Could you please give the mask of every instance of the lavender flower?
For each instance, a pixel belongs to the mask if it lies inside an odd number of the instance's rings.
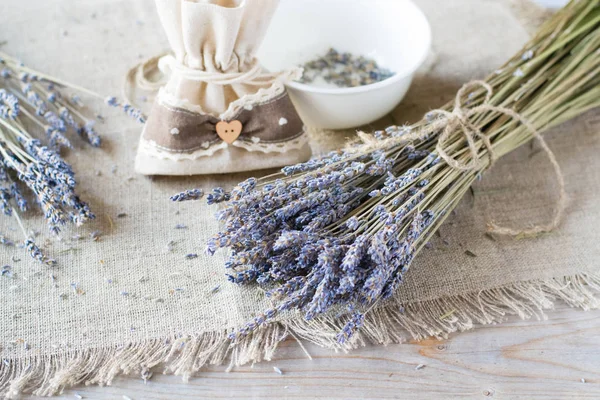
[[[136,108],[129,104],[121,104],[116,97],[111,96],[106,98],[105,102],[108,106],[120,108],[129,116],[135,119],[141,123],[145,123],[146,118],[142,111]]]
[[[193,200],[197,200],[203,197],[204,196],[204,192],[200,189],[190,189],[175,195],[171,196],[170,200],[172,201],[179,202]]]
[[[65,124],[72,128],[77,132],[81,134],[81,125],[76,121],[74,116],[71,113],[68,108],[64,107],[62,107],[58,109],[60,117],[64,122]]]
[[[94,147],[99,147],[101,143],[101,140],[99,136],[95,131],[94,129],[95,121],[87,121],[83,128],[83,131],[88,142]]]
[[[105,99],[105,103],[109,106],[114,107],[118,107],[119,105],[118,101],[116,97],[108,97]]]
[[[52,127],[46,127],[46,134],[49,139],[49,144],[50,148],[58,150],[62,147],[66,147],[67,148],[72,149],[73,147],[71,143],[61,131]]]
[[[33,259],[39,262],[48,266],[52,267],[56,265],[56,261],[45,256],[39,247],[35,243],[32,239],[27,239],[24,244],[28,252]]]
[[[346,226],[350,229],[354,231],[358,228],[360,224],[359,220],[355,217],[352,217],[346,222]]]
[[[59,96],[58,95],[56,92],[49,92],[46,98],[47,101],[52,104],[55,104]]]
[[[17,97],[12,94],[7,92],[5,89],[0,89],[0,118],[15,120],[19,113],[19,103]]]
[[[358,312],[352,314],[350,321],[344,326],[342,331],[336,337],[337,342],[341,344],[346,343],[360,328],[363,325],[365,316]]]
[[[220,188],[217,188],[213,189],[212,193],[208,194],[207,196],[207,200],[208,204],[214,204],[222,202],[227,201],[230,199],[230,195],[225,192],[224,189],[219,187]]]
[[[8,276],[6,277],[12,278],[13,277],[12,268],[10,265],[4,265],[1,270],[0,272],[0,276]]]
[[[3,214],[7,216],[11,216],[13,211],[12,207],[9,202],[10,201],[12,196],[11,195],[10,190],[6,188],[0,188],[0,210]]]
[[[35,111],[38,116],[42,116],[46,113],[48,109],[44,99],[40,96],[38,92],[34,90],[31,83],[27,83],[22,86],[22,91],[26,96],[28,103],[34,107],[35,107]]]

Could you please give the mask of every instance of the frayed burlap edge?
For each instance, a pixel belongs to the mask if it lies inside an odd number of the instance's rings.
[[[600,272],[596,274],[581,274],[552,279],[517,282],[502,287],[471,293],[412,303],[403,306],[393,301],[367,314],[364,326],[351,342],[342,345],[336,342],[335,337],[345,323],[344,318],[324,317],[310,321],[295,319],[270,324],[234,344],[227,339],[227,331],[209,332],[181,337],[155,339],[109,348],[88,349],[58,355],[36,356],[13,360],[5,359],[0,368],[0,391],[7,398],[14,398],[23,393],[32,393],[39,396],[50,396],[59,394],[66,388],[81,384],[110,385],[115,376],[138,374],[145,379],[151,370],[162,367],[165,374],[181,375],[185,381],[206,365],[221,365],[229,362],[229,370],[235,366],[271,359],[280,343],[290,335],[338,351],[348,351],[370,343],[381,344],[401,343],[409,339],[419,340],[430,337],[444,338],[450,333],[472,329],[475,324],[493,324],[503,321],[507,316],[516,315],[523,319],[545,318],[544,310],[552,309],[556,300],[562,300],[571,306],[587,310],[600,308]]]

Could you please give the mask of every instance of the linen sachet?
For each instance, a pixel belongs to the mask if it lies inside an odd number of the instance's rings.
[[[159,16],[173,52],[159,60],[158,68],[168,76],[168,81],[158,92],[150,114],[142,132],[136,160],[136,172],[147,175],[186,175],[236,172],[276,167],[306,161],[311,155],[305,128],[284,87],[284,80],[298,78],[299,70],[275,74],[263,70],[256,55],[279,0],[156,0]]]

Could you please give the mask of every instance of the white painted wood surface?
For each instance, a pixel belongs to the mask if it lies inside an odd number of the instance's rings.
[[[61,398],[76,399],[76,393],[87,399],[143,399],[219,399],[223,398],[248,399],[297,399],[301,398],[348,399],[600,399],[600,311],[582,311],[558,305],[557,310],[550,312],[546,321],[522,321],[512,317],[502,325],[480,327],[468,332],[453,335],[446,341],[429,340],[422,342],[386,346],[370,346],[348,354],[335,353],[310,345],[306,346],[314,359],[309,361],[295,342],[285,342],[273,361],[235,369],[229,373],[224,372],[224,367],[209,367],[187,383],[183,383],[180,377],[165,376],[158,372],[145,384],[139,377],[119,378],[109,387],[81,387],[66,391]],[[275,372],[273,366],[282,370],[282,376]],[[424,367],[416,370],[421,363]]]

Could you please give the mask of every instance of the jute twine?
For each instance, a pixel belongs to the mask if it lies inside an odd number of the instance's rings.
[[[436,145],[436,150],[439,155],[450,167],[460,171],[478,171],[486,168],[485,162],[479,156],[475,141],[479,137],[488,153],[489,161],[487,168],[492,167],[497,158],[489,137],[484,134],[479,127],[470,122],[470,117],[483,112],[496,112],[510,117],[524,126],[539,143],[552,165],[559,185],[559,197],[552,220],[545,224],[536,225],[526,229],[517,229],[499,226],[492,222],[488,223],[488,231],[497,234],[511,236],[535,236],[555,230],[561,222],[567,202],[567,197],[563,174],[554,154],[547,144],[540,132],[528,121],[514,110],[505,107],[492,105],[491,100],[493,89],[487,82],[476,80],[463,85],[456,95],[453,110],[449,112],[441,109],[432,110],[429,114],[437,117],[445,125]],[[467,141],[472,159],[467,163],[462,163],[451,157],[443,146],[456,130],[461,131]],[[461,101],[467,91],[471,91],[482,87],[486,91],[485,98],[482,104],[471,108],[462,105]]]
[[[126,75],[123,90],[123,96],[128,102],[132,103],[130,92],[134,88],[149,92],[156,92],[167,83],[167,79],[174,73],[186,80],[224,86],[229,85],[241,84],[255,86],[263,86],[272,84],[277,80],[285,81],[299,79],[302,75],[302,68],[293,68],[280,72],[275,73],[265,72],[258,59],[254,58],[246,67],[244,71],[234,72],[225,72],[219,71],[211,72],[189,67],[171,54],[167,52],[149,58],[130,68]],[[159,75],[158,79],[150,79],[151,75]]]
[[[439,156],[452,168],[459,171],[482,171],[493,166],[498,157],[488,136],[483,133],[480,128],[470,121],[471,117],[484,112],[495,112],[505,115],[522,124],[540,144],[552,164],[559,186],[559,196],[552,220],[545,224],[540,224],[524,229],[518,229],[500,226],[492,222],[488,222],[488,232],[496,234],[517,237],[532,237],[555,230],[561,222],[567,202],[567,197],[563,174],[554,154],[547,144],[540,132],[528,121],[522,116],[513,110],[505,107],[492,105],[491,100],[493,89],[488,83],[480,80],[474,80],[463,85],[457,93],[452,111],[437,109],[428,112],[428,116],[434,119],[431,124],[422,129],[404,134],[397,138],[378,140],[367,134],[359,131],[358,136],[365,146],[348,146],[345,150],[354,152],[367,151],[385,147],[400,142],[410,142],[424,139],[433,132],[441,132],[435,149]],[[449,155],[445,144],[458,131],[465,137],[471,158],[468,162],[462,163]],[[481,105],[471,107],[462,104],[462,100],[466,93],[481,88],[485,89],[485,98]],[[476,140],[480,139],[487,151],[488,163],[480,158]]]

